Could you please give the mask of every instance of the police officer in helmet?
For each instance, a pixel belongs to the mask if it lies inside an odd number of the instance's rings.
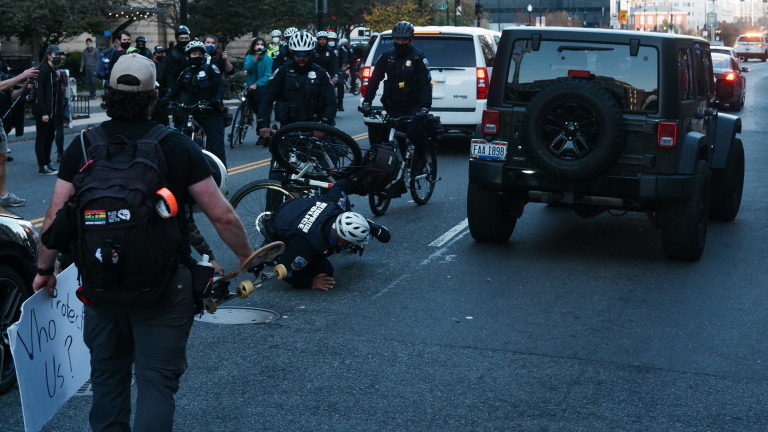
[[[185,69],[162,102],[166,103],[177,98],[187,106],[200,103],[207,108],[192,111],[195,119],[205,131],[207,150],[214,154],[226,165],[226,158],[224,144],[224,121],[222,111],[223,104],[222,102],[225,89],[221,72],[216,65],[206,63],[204,43],[195,40],[188,43],[185,49],[188,59],[189,67]],[[185,118],[188,113],[183,113]]]
[[[302,30],[292,36],[289,42],[289,47],[292,52],[292,59],[280,66],[269,79],[259,101],[258,122],[259,134],[263,137],[269,137],[273,131],[269,126],[273,102],[275,106],[275,118],[283,125],[296,122],[311,121],[334,125],[336,112],[336,100],[330,76],[323,68],[313,62],[312,54],[316,44],[315,38],[309,33]],[[284,170],[273,162],[269,178],[281,179]]]
[[[190,29],[186,26],[182,25],[178,27],[175,33],[176,44],[168,51],[163,72],[165,83],[168,89],[174,87],[176,81],[180,75],[187,67],[187,57],[185,51],[186,46],[190,40]]]
[[[426,128],[426,118],[432,103],[432,90],[429,64],[423,52],[413,46],[414,26],[406,21],[401,21],[394,26],[392,32],[393,48],[386,51],[376,60],[373,73],[369,80],[365,98],[359,110],[367,117],[372,111],[371,105],[381,81],[385,78],[383,95],[381,101],[388,114],[392,117],[415,116],[414,121],[408,124],[407,135],[416,148],[416,161],[423,165],[425,158]],[[385,130],[372,127],[369,130],[370,143],[386,141]]]

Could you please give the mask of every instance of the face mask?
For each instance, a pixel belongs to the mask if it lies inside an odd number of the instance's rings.
[[[328,46],[333,47],[335,47],[336,43],[337,42],[330,41],[329,43],[328,41]]]
[[[258,52],[263,52],[265,50],[264,46],[260,45],[258,45],[255,47],[255,51]]]
[[[87,44],[87,48],[90,49],[94,46],[91,44]]]
[[[131,42],[122,42],[121,41],[120,46],[123,50],[126,50],[131,47]]]
[[[204,57],[195,57],[189,59],[189,62],[192,67],[200,67],[204,63],[205,59]]]
[[[176,44],[182,48],[185,48],[189,41],[177,41],[178,43]]]
[[[273,43],[278,43],[280,42],[280,38],[278,37],[273,37],[272,40]]]
[[[62,62],[62,58],[60,57],[53,57],[52,60],[52,64],[55,66],[57,66],[61,64]]]
[[[212,53],[214,51],[215,47],[213,44],[207,44],[206,46],[205,44],[205,49],[208,53]]]
[[[395,53],[400,56],[407,54],[410,50],[411,48],[410,44],[398,44],[396,43],[392,45],[394,45]]]
[[[156,56],[156,61],[158,62],[160,62],[164,61],[165,57],[165,55],[160,55],[162,56]]]

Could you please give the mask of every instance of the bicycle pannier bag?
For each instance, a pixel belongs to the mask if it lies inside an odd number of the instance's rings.
[[[395,151],[389,144],[374,144],[371,149],[367,151],[364,160],[365,166],[359,176],[361,182],[369,192],[381,192],[396,176],[398,169],[398,159]]]

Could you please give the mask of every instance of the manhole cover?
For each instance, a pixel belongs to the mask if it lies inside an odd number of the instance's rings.
[[[202,322],[222,324],[255,324],[268,323],[281,316],[276,312],[264,309],[248,307],[220,307],[212,315],[205,311],[202,316],[196,316],[194,320]]]

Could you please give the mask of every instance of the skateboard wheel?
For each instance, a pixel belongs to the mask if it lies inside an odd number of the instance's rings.
[[[207,299],[204,304],[205,309],[207,312],[212,314],[216,312],[218,306],[216,302],[212,299]]]
[[[249,280],[244,280],[238,285],[237,290],[238,296],[242,299],[247,298],[250,294],[254,292],[255,288],[253,282]]]
[[[282,264],[276,264],[273,269],[277,275],[278,280],[279,279],[283,279],[288,276],[287,275],[287,271],[284,265]]]

